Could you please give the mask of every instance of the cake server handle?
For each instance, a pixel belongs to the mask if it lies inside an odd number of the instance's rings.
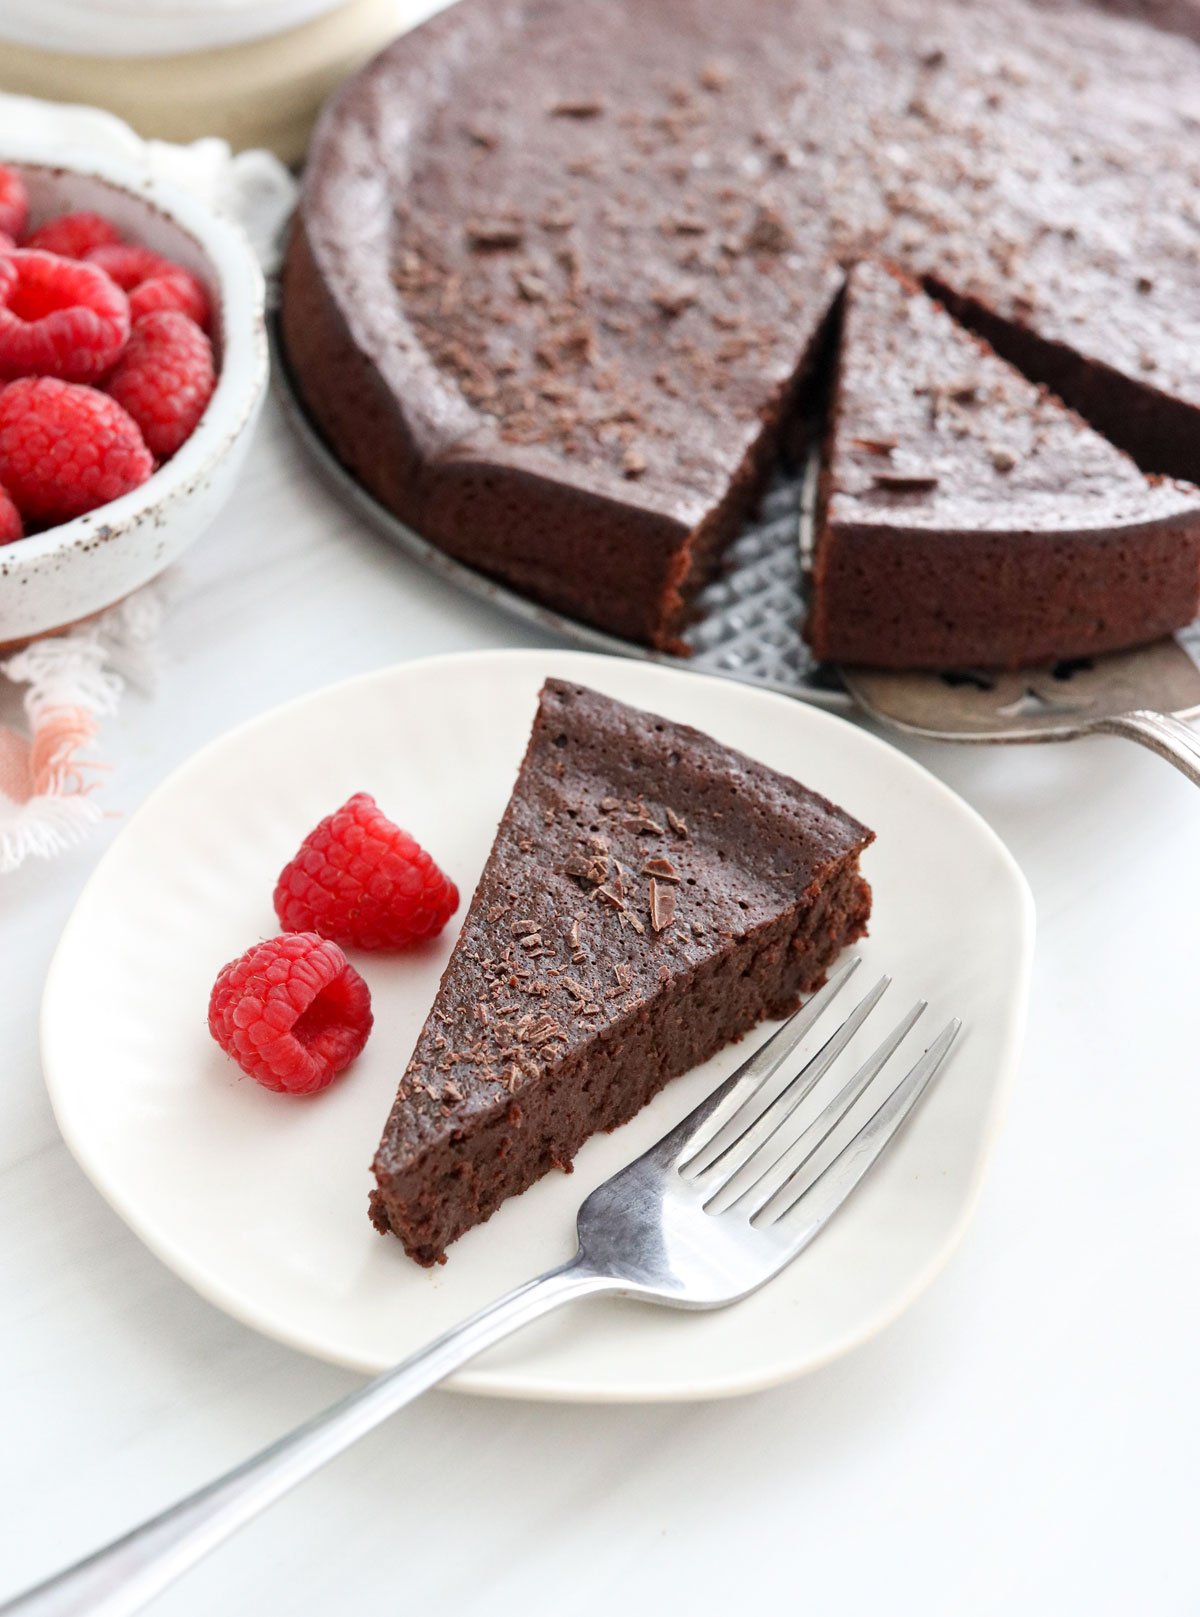
[[[1200,734],[1183,720],[1172,714],[1140,709],[1089,721],[1085,727],[1089,732],[1113,734],[1126,737],[1148,748],[1172,764],[1195,784],[1200,785]]]
[[[579,1253],[569,1262],[517,1288],[225,1474],[103,1548],[0,1607],[0,1617],[121,1617],[140,1609],[213,1548],[394,1413],[486,1349],[562,1304],[590,1294],[620,1289],[617,1281],[593,1272]]]

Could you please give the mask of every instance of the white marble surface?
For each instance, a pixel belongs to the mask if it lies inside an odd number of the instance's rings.
[[[1125,743],[1103,741],[1020,752],[916,749],[1006,837],[1035,889],[1040,931],[1027,1053],[1010,1115],[973,1228],[941,1280],[897,1325],[858,1353],[790,1388],[718,1405],[603,1409],[531,1406],[431,1395],[210,1559],[153,1608],[180,1617],[413,1611],[424,1617],[632,1611],[1010,1614],[1185,1614],[1200,1610],[1200,1576],[1192,1553],[1200,1432],[1194,1281],[1200,1226],[1195,1167],[1200,1121],[1195,1035],[1196,913],[1200,897],[1200,796],[1165,765]],[[139,1245],[78,1172],[59,1139],[40,1080],[37,1032],[39,990],[58,932],[106,840],[172,766],[236,721],[338,677],[441,650],[537,642],[532,632],[436,583],[341,513],[314,483],[271,409],[234,507],[180,571],[161,688],[153,699],[131,697],[103,740],[116,767],[105,796],[113,815],[100,838],[52,867],[27,868],[0,884],[0,1597],[109,1537],[337,1397],[355,1378],[264,1341],[197,1298]]]

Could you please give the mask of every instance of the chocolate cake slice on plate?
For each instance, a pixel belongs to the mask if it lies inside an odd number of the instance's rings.
[[[370,1215],[380,1231],[393,1231],[418,1263],[441,1261],[449,1243],[554,1167],[565,1169],[589,1135],[627,1122],[669,1079],[690,1070],[767,1017],[783,1016],[820,983],[840,950],[865,932],[872,898],[858,861],[874,834],[820,795],[696,731],[583,688],[551,680],[541,694],[530,742],[478,887],[395,1101],[375,1161]]]
[[[1188,623],[1200,609],[1200,490],[1147,474],[1060,401],[1022,376],[910,280],[878,263],[863,262],[851,270],[845,299],[814,562],[809,637],[818,657],[888,667],[1008,666],[1119,649],[1166,635]]]

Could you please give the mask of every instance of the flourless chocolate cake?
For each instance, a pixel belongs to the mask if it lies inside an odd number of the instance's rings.
[[[371,1217],[379,1229],[397,1234],[411,1257],[426,1265],[442,1259],[448,1244],[554,1167],[566,1169],[588,1136],[628,1121],[668,1080],[694,1067],[765,1018],[786,1015],[819,983],[842,948],[865,932],[872,898],[858,861],[874,834],[826,799],[699,732],[582,688],[551,679],[542,691],[530,741],[489,857],[386,1126],[374,1165]]]
[[[1064,405],[997,357],[982,339],[964,330],[915,284],[884,266],[862,262],[848,276],[829,429],[809,631],[816,654],[835,661],[899,667],[1014,666],[1062,655],[1100,652],[1136,643],[1149,629],[1164,635],[1186,623],[1200,567],[1200,491],[1147,475]]]
[[[847,266],[881,256],[937,283],[944,301],[1034,379],[1045,381],[1151,472],[1200,477],[1200,154],[1200,9],[1184,0],[664,0],[463,0],[392,46],[334,99],[317,132],[283,278],[286,357],[315,422],[347,467],[387,506],[450,553],[555,607],[629,638],[674,646],[691,600],[739,523],[795,400],[808,390]],[[1197,578],[1188,575],[1166,616],[1177,623],[1197,608]],[[1122,607],[1128,634],[1151,639],[1165,621],[1158,601],[1141,624]],[[1090,617],[1085,586],[1055,636],[1064,654],[1070,627]],[[1046,592],[1065,602],[1055,547],[1045,546]]]

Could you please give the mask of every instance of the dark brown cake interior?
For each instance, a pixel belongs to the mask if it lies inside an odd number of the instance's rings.
[[[584,688],[550,680],[543,691],[525,759],[431,1011],[402,1082],[374,1163],[373,1221],[399,1235],[410,1255],[424,1264],[442,1259],[447,1244],[553,1167],[565,1168],[590,1134],[625,1123],[669,1079],[695,1066],[766,1017],[785,1015],[821,980],[841,948],[865,931],[871,898],[857,861],[873,834],[824,798],[686,726],[637,710]]]

